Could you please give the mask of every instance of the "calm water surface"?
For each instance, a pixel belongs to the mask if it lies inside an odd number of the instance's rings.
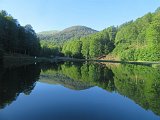
[[[82,63],[73,63],[65,62],[67,63],[43,64],[37,64],[13,68],[5,68],[2,66],[0,66],[0,120],[160,120],[160,69],[146,66],[134,65],[110,64],[104,65],[100,64]]]

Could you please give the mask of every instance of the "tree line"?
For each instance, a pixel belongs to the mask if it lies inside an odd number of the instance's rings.
[[[117,28],[113,26],[110,27],[100,32],[84,37],[82,37],[78,39],[74,39],[67,42],[63,45],[62,50],[62,54],[63,52],[65,56],[79,58],[84,58],[88,59],[97,57],[105,55],[109,53],[113,50],[115,46],[114,47],[114,42],[115,36],[117,32]]]
[[[31,25],[21,26],[17,20],[15,19],[5,11],[3,10],[1,11],[0,12],[0,55],[2,56],[3,53],[10,53],[8,54],[18,53],[32,56],[39,55],[40,53],[40,44],[39,39],[38,39],[36,34]]]
[[[136,61],[140,60],[147,61],[159,61],[160,59],[160,8],[159,8],[153,13],[149,13],[140,18],[139,18],[134,21],[133,20],[125,23],[117,27],[112,26],[100,32],[90,35],[86,37],[82,37],[78,39],[74,39],[69,41],[64,44],[62,48],[62,52],[65,56],[90,59],[89,58],[96,58],[101,56],[110,54],[120,60],[131,61]]]
[[[130,21],[123,24],[117,27],[113,26],[107,28],[102,31],[83,37],[73,38],[60,45],[52,41],[46,41],[44,40],[40,42],[36,34],[31,25],[21,26],[16,19],[15,19],[5,11],[0,11],[0,57],[4,53],[19,53],[33,56],[37,55],[49,57],[54,56],[64,56],[78,58],[86,58],[84,59],[99,58],[108,54],[125,61],[136,61],[140,60],[147,61],[159,61],[160,59],[160,7],[153,13],[149,13],[140,18],[139,18],[134,21]]]
[[[138,20],[128,22],[120,26],[119,26],[117,34],[115,40],[115,49],[114,49],[112,54],[116,55],[114,56],[120,56],[118,57],[122,60],[139,61],[137,60],[152,61],[159,61],[160,59],[160,8],[159,8],[153,13],[149,13],[140,18],[136,19]]]

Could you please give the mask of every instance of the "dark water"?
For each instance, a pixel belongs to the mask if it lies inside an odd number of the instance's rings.
[[[37,64],[14,68],[3,68],[3,66],[0,66],[0,120],[160,120],[160,69],[144,66],[136,65],[106,64],[108,65],[85,63],[57,63],[53,64]]]

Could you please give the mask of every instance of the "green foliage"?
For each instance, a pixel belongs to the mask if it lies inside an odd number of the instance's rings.
[[[153,111],[155,113],[159,115],[160,113],[160,96],[160,87],[159,89],[160,81],[159,83],[160,77],[159,70],[154,68],[145,66],[127,65],[120,65],[117,67],[112,67],[111,69],[115,76],[114,78],[114,82],[116,87],[116,91],[121,94],[128,97],[133,100],[138,104],[143,107],[143,108],[148,110],[149,109]]]
[[[83,57],[87,59],[92,58],[98,57],[109,53],[114,49],[114,42],[113,42],[115,38],[114,39],[117,29],[113,26],[109,28],[102,31],[85,37],[81,37],[80,39],[74,39],[67,42],[63,45],[62,52],[63,53],[67,56],[70,57],[82,58]]]
[[[41,56],[50,57],[58,56],[62,56],[62,53],[59,51],[61,51],[61,47],[56,45],[54,42],[48,41],[40,41],[41,45]]]
[[[82,58],[81,50],[82,48],[82,42],[79,40],[72,40],[67,42],[66,42],[63,47],[62,49],[62,53],[63,52],[65,56],[77,58]]]
[[[66,56],[70,57],[81,58],[82,58],[82,52],[81,54],[82,45],[82,41],[79,40],[80,37],[89,35],[90,34],[96,33],[97,31],[87,27],[83,26],[74,26],[72,27],[71,27],[59,32],[57,31],[50,31],[42,32],[37,34],[40,39],[42,48],[41,55],[46,56],[63,56],[63,53]]]
[[[81,52],[84,58],[85,57],[86,59],[90,58],[89,53],[90,49],[89,48],[90,44],[89,39],[87,41],[87,37],[83,37],[82,39],[81,37],[82,44],[82,48]]]
[[[140,60],[147,61],[159,61],[160,59],[160,13],[158,9],[157,9],[155,13],[149,13],[142,17],[134,21],[130,21],[125,23],[118,27],[116,27],[112,26],[102,31],[85,37],[81,37],[80,39],[74,39],[74,41],[81,41],[81,51],[78,49],[76,49],[80,51],[76,53],[82,54],[81,55],[86,59],[100,57],[104,55],[106,55],[112,52],[112,54],[118,56],[121,60],[130,61],[136,61]],[[63,47],[63,51],[62,51],[66,56],[73,57],[75,56],[74,50],[75,42],[67,42]]]
[[[62,47],[62,53],[66,56],[70,57],[83,58],[87,59],[100,57],[110,54],[125,61],[160,61],[160,15],[159,8],[153,13],[149,13],[140,18],[134,21],[130,21],[123,24],[118,27],[111,26],[104,30],[90,35],[83,37],[82,32],[83,27],[72,27],[65,30],[63,32],[53,33],[53,37],[54,36],[59,33],[62,35],[58,34],[63,38],[60,39],[64,42],[66,39],[73,38],[71,39],[66,41],[70,41],[69,42],[65,42],[63,46]],[[64,38],[64,35],[71,35],[71,37],[65,36]],[[74,39],[73,37],[73,33],[74,33],[75,37]],[[79,37],[78,32],[80,32],[80,36]],[[87,32],[87,29],[83,30]],[[70,34],[66,33],[69,31]]]
[[[114,49],[112,54],[119,56],[121,60],[134,61],[142,60],[145,61],[159,61],[160,59],[160,17],[160,11],[159,13],[157,9],[155,13],[149,13],[142,17],[137,19],[136,21],[132,21],[124,24],[119,27],[118,30],[115,41],[115,49]]]
[[[27,25],[23,27],[21,26],[20,25],[16,19],[15,19],[5,11],[1,10],[3,11],[0,11],[0,51],[4,51],[10,53],[18,53],[30,55],[39,55],[40,49],[40,45],[39,40],[36,35],[36,34],[31,25]]]
[[[73,26],[68,28],[67,28],[61,31],[49,31],[41,32],[37,34],[40,40],[51,41],[59,45],[61,45],[65,42],[71,39],[74,39],[89,35],[95,33],[99,31],[97,31],[92,29],[84,26]]]
[[[92,58],[100,56],[102,51],[101,50],[101,46],[100,39],[93,38],[92,40],[92,37],[90,41],[89,52],[89,56]]]

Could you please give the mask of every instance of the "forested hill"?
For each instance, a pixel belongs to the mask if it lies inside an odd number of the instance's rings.
[[[89,35],[90,34],[92,34],[97,32],[99,32],[95,30],[85,26],[73,26],[68,28],[67,28],[61,31],[48,31],[37,33],[38,36],[41,41],[47,41],[56,43],[60,44],[63,43],[68,40],[74,38],[78,38]]]
[[[116,47],[115,48],[112,54],[119,57],[122,60],[136,61],[140,60],[147,61],[160,61],[160,8],[159,8],[153,13],[149,13],[140,18],[136,19],[138,20],[128,22],[120,26],[119,26],[117,34],[116,33],[115,43],[114,43]]]
[[[87,59],[90,58],[94,58],[101,57],[107,55],[106,58],[107,60],[111,56],[119,60],[132,61],[160,61],[160,8],[159,8],[153,13],[149,13],[138,19],[134,21],[130,21],[123,24],[117,27],[112,26],[102,31],[86,37],[82,37],[78,39],[71,41],[65,43],[62,49],[62,51],[66,56],[75,57],[82,57]]]
[[[48,37],[46,36],[51,36],[59,32],[58,30],[52,30],[50,31],[43,31],[38,33],[38,35],[41,39],[41,37],[46,37],[44,36]]]
[[[50,57],[51,56],[66,56],[70,57],[90,59],[95,58],[101,58],[105,56],[108,60],[110,55],[117,60],[132,61],[160,61],[160,7],[155,12],[147,14],[139,18],[134,21],[130,21],[123,24],[119,26],[112,26],[105,29],[99,32],[90,28],[83,26],[75,26],[65,29],[62,31],[47,31],[39,33],[38,35],[41,40],[40,43],[36,34],[31,25],[21,26],[17,20],[15,19],[5,11],[0,11],[0,57],[1,59],[4,53],[16,53],[25,54],[33,56],[38,55]]]

